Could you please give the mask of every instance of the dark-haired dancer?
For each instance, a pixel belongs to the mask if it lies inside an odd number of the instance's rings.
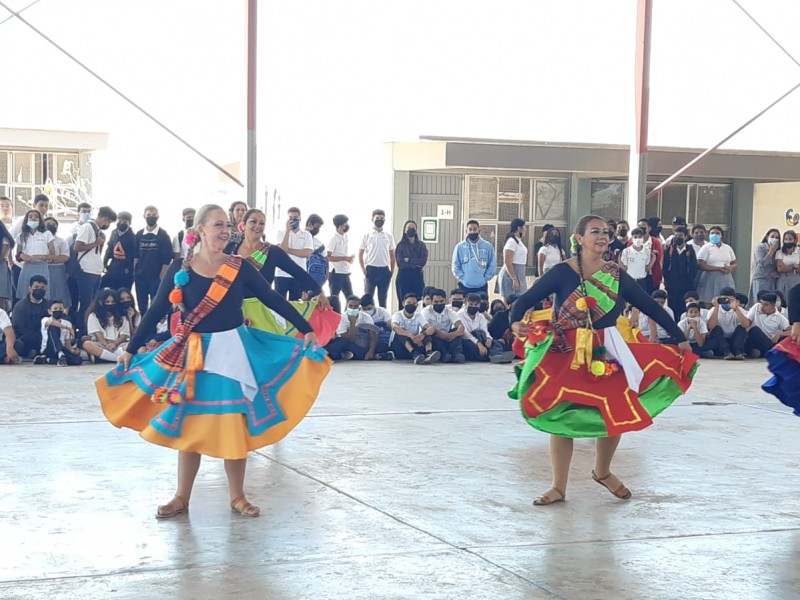
[[[525,364],[518,371],[518,383],[509,395],[520,401],[523,414],[531,426],[551,434],[550,452],[553,471],[553,486],[534,501],[535,506],[565,501],[574,438],[597,437],[597,453],[592,478],[621,500],[631,498],[631,491],[609,470],[622,433],[643,429],[689,387],[697,359],[676,323],[616,264],[602,260],[609,241],[608,225],[602,218],[590,215],[582,218],[576,228],[577,253],[575,257],[553,267],[513,304],[511,316],[514,334],[527,339]],[[634,339],[629,328],[617,322],[627,301],[653,319],[680,343],[678,347],[640,342]],[[529,312],[532,307],[551,294],[555,294],[553,310]]]

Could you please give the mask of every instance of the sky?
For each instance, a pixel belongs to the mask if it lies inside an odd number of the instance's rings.
[[[467,0],[381,2],[367,1],[298,0],[290,2],[262,2],[259,7],[258,102],[258,190],[279,190],[284,208],[294,204],[329,221],[338,212],[349,214],[354,234],[366,232],[373,207],[389,207],[390,192],[384,142],[415,140],[424,135],[629,144],[633,135],[633,97],[636,1]],[[246,0],[141,0],[136,3],[101,0],[42,0],[23,13],[25,18],[220,164],[246,161]],[[94,154],[94,202],[139,211],[149,203],[158,205],[167,223],[177,223],[181,208],[215,200],[222,185],[215,170],[129,106],[18,20],[0,24],[0,69],[5,85],[0,97],[0,127],[109,132],[109,149]],[[731,0],[654,0],[650,125],[650,144],[704,148],[713,145],[800,80],[800,69],[760,32]],[[760,150],[800,151],[800,90],[724,146]],[[800,57],[800,3],[788,0],[740,1],[793,54]],[[1,0],[18,10],[31,0]]]

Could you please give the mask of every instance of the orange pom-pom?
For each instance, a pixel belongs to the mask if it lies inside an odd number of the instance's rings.
[[[178,304],[182,303],[183,299],[182,290],[178,288],[176,288],[171,291],[169,295],[169,299],[170,303],[174,304]]]

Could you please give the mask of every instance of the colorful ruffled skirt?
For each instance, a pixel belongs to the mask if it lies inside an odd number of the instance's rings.
[[[510,397],[519,401],[523,416],[532,427],[554,435],[573,438],[611,437],[649,427],[654,418],[688,390],[697,367],[698,357],[691,353],[683,354],[674,346],[643,342],[634,337],[629,327],[610,328],[594,332],[596,343],[602,344],[605,360],[589,361],[575,368],[575,352],[558,352],[551,349],[553,335],[525,344],[525,362],[516,367],[517,384],[509,393]],[[566,331],[568,346],[576,349],[576,330]],[[593,363],[599,363],[597,374],[592,374]],[[603,374],[599,373],[599,366],[604,366]]]
[[[800,346],[792,341],[791,338],[785,338],[766,354],[767,365],[772,377],[762,385],[762,389],[778,398],[784,404],[792,408],[795,415],[800,416]]]
[[[228,459],[246,458],[248,452],[280,441],[304,418],[316,399],[323,381],[330,369],[331,361],[321,347],[304,349],[302,340],[268,333],[240,325],[237,329],[214,333],[190,333],[184,370],[179,373],[164,367],[157,359],[158,354],[172,342],[173,337],[153,352],[134,356],[126,372],[121,364],[95,382],[103,413],[113,425],[139,431],[145,440],[161,446]],[[172,397],[176,404],[154,402],[153,397],[161,389],[175,385],[177,376],[179,397]]]
[[[268,308],[256,298],[247,298],[243,304],[243,312],[246,324],[251,327],[279,335],[284,335],[292,337],[303,337],[294,326],[284,318]],[[341,321],[341,315],[332,310],[323,311],[318,308],[316,301],[291,301],[290,303],[301,316],[308,321],[315,333],[321,346],[326,346],[333,337]]]

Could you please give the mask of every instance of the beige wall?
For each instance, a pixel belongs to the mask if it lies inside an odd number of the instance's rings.
[[[787,182],[785,183],[769,183],[755,184],[754,188],[753,211],[753,220],[752,243],[755,244],[761,240],[765,232],[770,228],[775,227],[782,231],[789,229],[800,230],[800,222],[796,225],[787,224],[787,211],[791,210],[795,213],[800,212],[800,182]]]

